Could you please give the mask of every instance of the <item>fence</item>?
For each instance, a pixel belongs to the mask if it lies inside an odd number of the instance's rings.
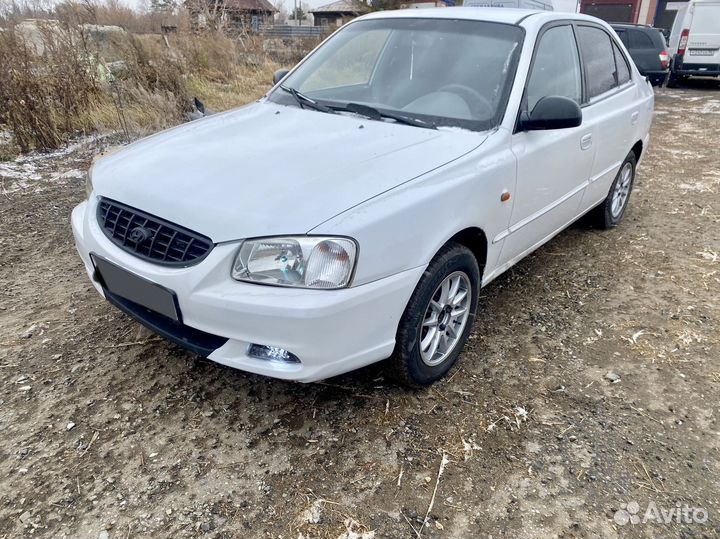
[[[320,26],[300,26],[278,25],[260,25],[260,33],[267,37],[273,38],[284,39],[320,38],[323,37],[327,29]]]

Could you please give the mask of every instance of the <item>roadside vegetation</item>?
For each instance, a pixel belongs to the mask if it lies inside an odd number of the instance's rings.
[[[268,89],[275,69],[295,64],[316,42],[286,43],[230,32],[227,28],[193,29],[187,12],[181,9],[172,14],[155,12],[137,13],[110,0],[103,4],[89,0],[81,3],[65,2],[48,9],[13,5],[0,12],[0,131],[0,159],[6,159],[14,153],[57,148],[72,138],[93,133],[120,132],[128,139],[179,124],[195,111],[194,98],[199,99],[208,111],[215,112],[239,106],[259,97]]]

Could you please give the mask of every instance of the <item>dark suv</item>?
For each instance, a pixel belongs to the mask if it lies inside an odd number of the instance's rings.
[[[612,26],[628,50],[640,73],[648,78],[653,86],[661,86],[667,77],[670,58],[667,52],[665,38],[659,29],[649,26],[626,24],[612,24]]]

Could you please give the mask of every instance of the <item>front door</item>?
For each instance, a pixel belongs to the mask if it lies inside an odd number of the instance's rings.
[[[517,182],[510,227],[506,232],[500,263],[511,263],[539,245],[576,218],[584,189],[588,183],[594,152],[592,129],[583,123],[580,127],[542,131],[516,132],[512,138],[512,150],[517,159]],[[547,96],[564,96],[582,103],[582,80],[580,62],[573,27],[570,23],[551,26],[544,30],[537,45],[523,100],[522,110],[530,111],[541,98]]]

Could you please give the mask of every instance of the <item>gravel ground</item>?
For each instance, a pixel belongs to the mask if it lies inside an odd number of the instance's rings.
[[[104,140],[86,140],[54,154],[26,156],[0,165],[0,537],[320,537],[324,538],[419,537],[718,537],[720,533],[718,397],[720,393],[720,335],[718,295],[720,288],[720,159],[717,130],[720,125],[720,87],[696,85],[692,88],[659,91],[651,145],[641,167],[626,219],[615,231],[603,232],[576,224],[482,291],[480,317],[459,365],[448,379],[424,391],[404,391],[384,378],[382,364],[321,383],[299,385],[253,376],[200,359],[156,337],[103,301],[89,284],[73,246],[68,221],[71,208],[84,197],[82,172]]]

